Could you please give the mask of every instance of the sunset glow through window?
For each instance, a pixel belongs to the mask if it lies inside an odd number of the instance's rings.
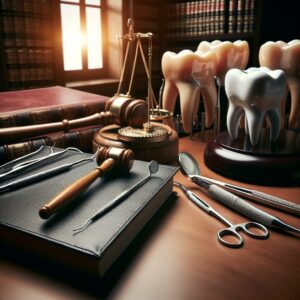
[[[83,11],[80,11],[79,0],[63,0],[60,5],[61,11],[62,38],[63,48],[64,71],[68,71],[82,70],[85,68],[92,69],[99,69],[103,67],[102,41],[101,24],[101,15],[100,0],[86,0],[84,4],[90,4],[95,6],[86,6],[84,12],[83,19],[82,16]],[[86,55],[87,66],[84,67],[83,62],[83,55]],[[85,18],[85,25],[83,23]]]

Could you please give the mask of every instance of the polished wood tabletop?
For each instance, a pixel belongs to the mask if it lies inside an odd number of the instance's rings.
[[[216,237],[217,232],[226,226],[221,222],[202,211],[185,197],[182,192],[174,188],[179,196],[169,205],[150,231],[146,235],[141,246],[131,253],[130,258],[124,269],[120,270],[120,275],[116,281],[111,283],[111,287],[105,297],[112,299],[247,299],[300,299],[300,235],[279,231],[270,230],[270,237],[266,240],[260,240],[251,238],[242,233],[244,241],[244,247],[237,249],[227,248],[219,243]],[[19,263],[11,259],[0,257],[0,299],[91,299],[98,298],[94,291],[81,288],[80,284],[75,285]],[[262,191],[300,204],[300,186],[282,187],[262,186],[238,182],[221,176],[207,168],[203,161],[203,152],[207,143],[201,141],[197,135],[192,140],[188,137],[180,138],[180,151],[188,152],[197,158],[204,176],[229,182]],[[249,220],[212,199],[197,186],[178,173],[175,178],[201,197],[234,224],[248,221]],[[300,218],[256,203],[254,205],[296,227],[300,228]]]

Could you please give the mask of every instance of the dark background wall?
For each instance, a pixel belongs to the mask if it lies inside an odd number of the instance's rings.
[[[282,40],[286,42],[295,39],[300,39],[300,2],[296,0],[257,0],[262,2],[262,8],[260,37],[261,43],[268,41],[273,41]]]

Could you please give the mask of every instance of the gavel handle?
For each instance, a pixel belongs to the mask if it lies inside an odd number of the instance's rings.
[[[118,163],[116,159],[109,158],[93,171],[81,178],[76,181],[59,194],[53,198],[50,202],[46,204],[39,210],[39,214],[42,219],[48,219],[52,215],[70,203],[85,191],[96,179],[112,169]]]
[[[87,117],[71,120],[66,119],[60,122],[41,124],[36,125],[22,126],[3,128],[0,129],[0,139],[2,143],[8,143],[20,140],[25,139],[56,132],[61,131],[67,132],[72,129],[86,126],[95,125],[102,125],[111,124],[113,120],[111,119],[113,118],[111,112],[108,111],[106,112],[97,113]]]

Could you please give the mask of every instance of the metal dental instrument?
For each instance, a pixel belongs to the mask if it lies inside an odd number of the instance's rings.
[[[254,222],[249,222],[238,224],[233,224],[228,221],[225,217],[220,214],[201,198],[181,184],[175,181],[174,180],[174,185],[182,190],[187,197],[189,199],[204,211],[218,219],[228,226],[227,228],[220,230],[217,234],[218,241],[222,244],[228,247],[237,248],[242,247],[243,243],[243,240],[241,236],[238,232],[240,230],[244,231],[247,235],[253,238],[260,239],[267,239],[269,235],[267,228],[261,224]],[[234,237],[235,242],[228,241],[222,238],[228,236]],[[259,233],[253,232],[252,233],[251,228],[259,229]]]
[[[211,197],[215,199],[238,212],[245,216],[266,226],[272,228],[283,229],[292,231],[300,233],[300,229],[296,228],[285,223],[278,218],[271,215],[251,205],[243,199],[215,184],[213,184],[206,180],[200,179],[202,178],[198,176],[193,178],[193,174],[199,174],[199,168],[197,163],[195,159],[190,155],[184,152],[178,154],[180,166],[182,173],[190,178],[196,183],[208,189],[208,192]]]
[[[12,169],[20,169],[24,168],[28,165],[31,165],[40,161],[44,159],[45,157],[46,156],[41,156],[43,157],[39,157],[29,160],[27,160],[13,166]],[[54,154],[53,147],[50,148],[51,153],[46,155],[47,158],[48,157]]]
[[[245,197],[263,204],[294,214],[300,216],[300,205],[280,198],[275,196],[271,195],[255,190],[253,190],[238,186],[230,184],[220,181],[205,177],[200,175],[200,169],[198,164],[194,158],[189,154],[185,152],[181,152],[178,157],[181,167],[182,172],[186,175],[193,181],[201,185],[201,181],[210,184],[215,184],[224,188],[228,191],[240,196]]]
[[[0,186],[0,193],[2,193],[12,189],[21,188],[19,187],[25,186],[31,183],[33,183],[52,176],[56,175],[60,173],[68,170],[72,167],[83,162],[90,161],[94,159],[98,152],[99,148],[98,149],[95,153],[95,154],[90,157],[81,159],[71,163],[66,163],[50,169],[43,171],[37,173],[14,181],[4,185]]]
[[[125,190],[118,196],[102,208],[90,218],[84,222],[81,226],[73,230],[73,234],[77,234],[85,230],[92,222],[96,220],[107,212],[114,207],[124,200],[131,194],[149,180],[151,179],[152,175],[156,173],[159,169],[159,165],[156,161],[152,160],[149,164],[149,175],[143,179],[141,180],[132,187],[126,190]]]
[[[39,153],[44,147],[43,145],[40,147],[36,150],[32,152],[17,158],[13,160],[9,161],[6,163],[0,166],[0,168],[6,170],[10,169],[8,170],[13,169],[9,166],[16,163],[22,160],[26,159]],[[16,165],[15,166],[15,167],[21,164],[23,163],[21,163]]]
[[[58,157],[63,154],[70,150],[75,151],[79,153],[83,153],[82,151],[77,148],[71,147],[69,147],[61,151],[55,152],[54,153],[51,149],[51,153],[46,155],[39,158],[33,159],[28,162],[23,162],[15,166],[8,171],[4,173],[0,174],[0,181],[4,179],[7,179],[12,177],[21,172],[32,169],[33,168],[42,165],[43,163],[47,163],[50,162]]]
[[[221,80],[217,77],[215,77],[215,79],[218,89],[217,101],[214,112],[214,137],[215,137],[219,134],[220,130],[220,116],[221,114],[220,109],[221,111],[220,100],[221,84]]]

